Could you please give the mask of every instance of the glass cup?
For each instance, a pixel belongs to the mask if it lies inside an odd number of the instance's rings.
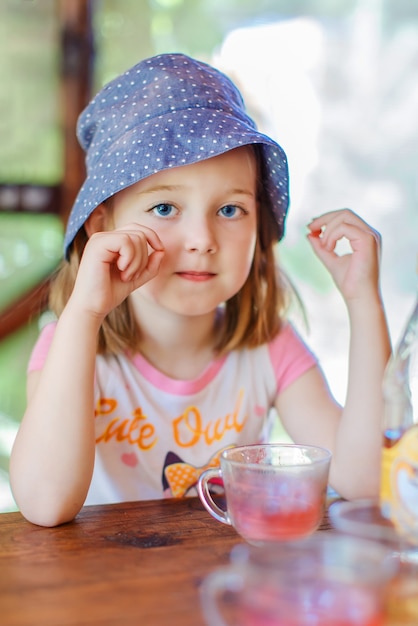
[[[387,590],[385,603],[386,609],[386,619],[385,626],[418,626],[418,541],[412,543],[409,538],[400,533],[395,525],[382,515],[379,500],[363,500],[334,502],[330,507],[329,516],[332,524],[338,532],[379,542],[387,548],[399,562],[399,571]]]
[[[384,601],[385,589],[396,573],[397,561],[391,556],[391,551],[375,542],[331,533],[319,532],[310,537],[293,542],[266,544],[259,546],[244,544],[235,547],[231,554],[231,563],[209,574],[203,582],[201,588],[201,603],[204,617],[208,626],[382,626],[386,624],[384,614]]]
[[[219,467],[209,469],[202,473],[198,482],[198,494],[207,511],[216,519],[225,524],[232,525],[243,538],[251,543],[277,540],[281,541],[297,539],[308,535],[317,529],[322,520],[325,506],[331,454],[327,449],[313,446],[290,444],[257,444],[226,449],[221,454]],[[223,480],[226,502],[226,510],[219,507],[210,493],[210,481],[219,478]]]

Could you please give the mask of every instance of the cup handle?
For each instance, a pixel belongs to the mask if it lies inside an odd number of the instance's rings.
[[[235,596],[242,591],[243,583],[242,573],[238,573],[235,568],[225,567],[209,574],[203,582],[200,589],[201,603],[204,616],[209,626],[228,626],[221,614],[222,598],[222,594],[229,593]],[[228,605],[230,609],[231,598],[229,595]]]
[[[222,470],[219,468],[210,468],[204,471],[200,476],[197,485],[197,489],[201,502],[209,513],[218,521],[227,525],[232,525],[232,523],[227,512],[218,506],[213,499],[210,493],[208,485],[209,481],[214,478],[222,478]]]

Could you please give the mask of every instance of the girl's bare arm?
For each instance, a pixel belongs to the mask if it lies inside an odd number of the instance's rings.
[[[155,234],[134,225],[131,228],[92,235],[85,249],[72,295],[58,321],[52,344],[42,371],[31,373],[28,378],[28,403],[12,451],[10,463],[10,480],[14,496],[21,511],[28,520],[41,525],[52,526],[71,520],[83,505],[92,477],[95,447],[94,426],[94,375],[98,332],[104,317],[134,290],[157,274],[163,251],[161,245]],[[154,250],[149,255],[149,246]]]
[[[344,210],[330,213],[312,222],[311,243],[316,253],[329,270],[346,303],[350,326],[349,363],[348,380],[346,400],[342,409],[333,399],[319,368],[313,368],[292,385],[278,398],[277,406],[285,425],[294,439],[328,446],[333,453],[330,481],[336,490],[346,498],[377,497],[379,484],[381,445],[381,423],[383,411],[382,384],[383,375],[391,350],[388,330],[379,288],[380,236],[351,211]],[[335,242],[344,235],[349,239],[354,253],[340,258],[334,252]],[[332,328],[330,328],[330,342],[332,342]]]
[[[70,304],[60,317],[47,359],[42,371],[29,374],[27,383],[28,399],[27,408],[14,444],[10,461],[10,482],[16,502],[24,516],[31,522],[46,526],[53,526],[70,520],[78,513],[84,502],[91,480],[94,461],[94,402],[93,395],[97,332],[97,323],[75,310]]]

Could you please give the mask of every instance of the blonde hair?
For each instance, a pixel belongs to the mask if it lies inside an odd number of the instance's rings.
[[[215,349],[218,354],[223,354],[233,350],[245,347],[253,348],[268,342],[279,332],[289,306],[293,289],[285,274],[277,265],[275,251],[277,240],[277,225],[270,204],[268,196],[264,189],[262,172],[263,160],[258,146],[253,146],[258,167],[257,187],[258,211],[258,233],[252,265],[246,281],[238,293],[224,303],[219,333]],[[129,298],[116,307],[105,319],[99,331],[98,346],[98,353],[116,354],[127,351],[134,352],[139,348],[141,337],[141,330],[135,320]],[[73,290],[82,254],[88,238],[83,227],[77,235],[70,250],[68,262],[64,261],[59,268],[51,285],[49,300],[50,307],[57,316],[61,314]]]

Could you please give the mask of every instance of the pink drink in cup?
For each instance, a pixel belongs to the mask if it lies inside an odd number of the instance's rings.
[[[202,474],[198,483],[198,493],[205,508],[220,522],[232,525],[241,536],[250,542],[259,542],[277,540],[286,541],[309,535],[317,529],[322,519],[325,505],[331,453],[324,448],[291,444],[260,444],[226,449],[220,457],[220,468],[212,468]],[[214,501],[210,493],[210,480],[223,479],[226,499],[226,510],[221,509]]]
[[[281,493],[280,484],[277,485],[277,489],[267,500],[264,493],[255,490],[237,488],[231,491],[228,500],[228,504],[233,525],[239,534],[244,537],[249,537],[252,541],[275,540],[292,540],[310,534],[318,528],[323,516],[326,491],[326,485],[320,493],[317,492],[317,486],[308,479],[300,480],[296,478],[292,485],[287,477],[282,488],[285,493]]]

